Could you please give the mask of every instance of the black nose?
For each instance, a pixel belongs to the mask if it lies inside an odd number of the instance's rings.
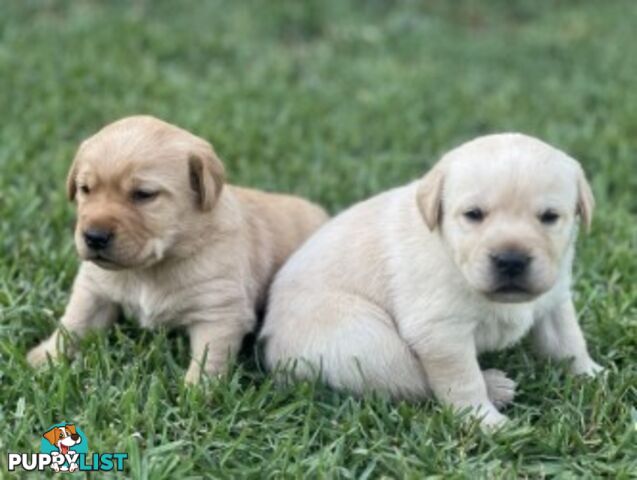
[[[491,261],[496,270],[500,275],[508,277],[515,277],[524,273],[532,258],[525,253],[517,251],[505,251],[503,252],[491,255]]]
[[[71,437],[71,439],[77,442],[80,438],[79,434],[72,434]]]
[[[109,244],[113,236],[113,232],[112,231],[94,228],[84,230],[83,236],[86,244],[90,249],[97,250],[102,250],[106,248]]]

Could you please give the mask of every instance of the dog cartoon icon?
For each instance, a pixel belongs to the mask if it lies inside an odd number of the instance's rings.
[[[79,469],[77,463],[71,462],[67,466],[67,457],[64,455],[74,455],[78,453],[70,448],[82,442],[82,437],[77,433],[75,425],[71,424],[61,426],[55,426],[45,433],[42,436],[59,451],[50,453],[53,456],[63,456],[64,461],[55,461],[51,463],[51,468],[56,472],[64,471],[73,472]]]

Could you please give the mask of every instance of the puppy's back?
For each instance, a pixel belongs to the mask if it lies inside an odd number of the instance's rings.
[[[341,289],[366,298],[373,298],[381,303],[389,301],[386,286],[390,283],[387,274],[388,261],[387,254],[389,250],[386,244],[390,240],[385,233],[391,224],[399,221],[396,217],[405,213],[403,211],[413,197],[413,209],[416,210],[415,189],[411,185],[387,191],[352,206],[325,224],[294,253],[278,274],[271,291],[271,306],[293,303],[301,291],[317,293],[329,289]]]
[[[259,304],[264,299],[266,290],[274,275],[292,253],[302,245],[328,218],[327,213],[320,207],[306,200],[296,196],[270,193],[230,185],[229,189],[240,205],[248,246],[252,273],[259,286]]]
[[[245,213],[251,234],[257,243],[262,242],[265,236],[273,241],[273,249],[272,253],[276,264],[280,266],[290,254],[328,219],[328,215],[321,207],[302,198],[290,195],[271,193],[233,186],[232,190],[239,200]]]

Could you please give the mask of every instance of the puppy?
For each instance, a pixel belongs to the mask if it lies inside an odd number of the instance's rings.
[[[477,358],[478,353],[509,347],[530,331],[541,354],[554,359],[572,359],[571,370],[576,374],[593,374],[601,369],[590,357],[571,301],[570,284],[578,215],[588,227],[593,209],[593,197],[580,165],[562,152],[534,138],[519,134],[498,134],[475,139],[446,154],[423,179],[359,203],[329,222],[292,256],[274,281],[261,339],[265,341],[265,360],[270,369],[278,365],[289,368],[297,379],[317,376],[333,387],[359,393],[371,389],[402,398],[420,398],[432,395],[456,409],[468,409],[489,426],[499,425],[507,419],[496,408],[512,400],[515,384],[498,370],[481,371]]]
[[[263,308],[267,289],[274,273],[300,244],[328,218],[322,209],[300,198],[272,194],[225,185],[223,165],[208,142],[184,130],[149,116],[133,116],[112,123],[81,144],[69,173],[67,187],[69,199],[77,201],[78,216],[75,234],[75,244],[82,261],[60,328],[28,354],[28,361],[35,366],[64,352],[71,353],[71,345],[61,334],[63,330],[79,338],[91,330],[105,329],[117,318],[119,306],[134,315],[142,326],[175,325],[187,327],[190,339],[192,360],[186,375],[186,382],[197,382],[202,371],[210,375],[223,373],[229,360],[235,355],[245,334],[255,328],[256,312]]]

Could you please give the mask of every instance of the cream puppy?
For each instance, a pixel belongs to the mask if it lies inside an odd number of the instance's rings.
[[[578,215],[586,225],[590,224],[594,200],[579,164],[562,152],[538,140],[521,134],[499,134],[479,138],[450,151],[423,179],[359,203],[330,221],[296,252],[277,275],[270,292],[269,308],[261,335],[268,367],[285,366],[298,378],[310,378],[316,375],[333,387],[360,393],[366,390],[384,391],[394,397],[420,398],[432,395],[456,409],[471,409],[487,426],[498,425],[507,419],[496,408],[512,400],[515,384],[498,370],[481,371],[477,358],[478,353],[509,347],[530,331],[541,354],[554,359],[572,359],[571,368],[575,374],[593,374],[601,369],[590,357],[571,301],[570,284]]]
[[[71,345],[62,331],[81,338],[90,330],[106,328],[117,318],[119,306],[132,313],[142,326],[175,325],[186,327],[190,337],[192,360],[185,381],[197,382],[201,371],[210,374],[223,373],[228,361],[237,351],[244,336],[254,328],[257,311],[263,308],[267,289],[275,272],[298,246],[328,218],[322,209],[300,198],[245,189],[224,184],[224,167],[208,142],[184,130],[149,116],[133,116],[112,123],[81,144],[68,176],[68,197],[77,200],[78,216],[74,241],[82,262],[73,287],[73,291],[60,325],[53,335],[28,354],[28,361],[35,366],[64,352],[70,353]]]

